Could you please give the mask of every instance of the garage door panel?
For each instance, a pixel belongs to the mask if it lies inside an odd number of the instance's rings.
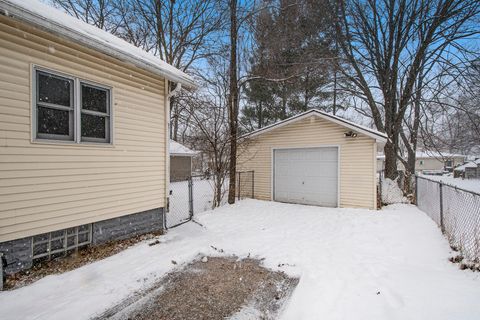
[[[284,149],[274,151],[274,200],[284,202],[307,204],[336,207],[338,196],[338,148],[334,147],[324,147],[320,148]]]

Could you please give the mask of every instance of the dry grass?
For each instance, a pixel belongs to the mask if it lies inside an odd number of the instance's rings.
[[[251,259],[239,260],[235,257],[211,257],[207,259],[199,259],[194,261],[181,270],[171,273],[162,279],[152,288],[142,295],[138,296],[135,302],[130,301],[121,304],[103,314],[99,319],[173,320],[204,319],[227,319],[246,306],[255,311],[255,318],[262,319],[275,319],[278,312],[285,301],[298,283],[298,279],[289,278],[285,273],[272,271],[261,266],[259,260]]]

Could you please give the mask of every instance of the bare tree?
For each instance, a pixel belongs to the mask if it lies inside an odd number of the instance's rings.
[[[371,117],[377,129],[388,134],[388,140],[385,147],[386,164],[385,171],[386,177],[394,179],[397,175],[397,159],[400,149],[401,132],[404,125],[405,116],[410,109],[415,107],[416,96],[422,96],[422,77],[428,78],[439,61],[446,58],[447,53],[462,47],[462,40],[479,33],[478,24],[472,20],[479,15],[480,2],[473,0],[408,0],[388,1],[350,0],[340,2],[337,29],[340,47],[350,68],[342,72],[355,86],[354,92],[366,108],[363,113]],[[405,142],[411,143],[416,134],[413,130],[410,139]]]
[[[190,0],[180,1],[170,0],[166,1],[154,0],[128,0],[132,11],[143,21],[149,36],[148,42],[151,46],[151,50],[163,60],[181,70],[188,71],[197,62],[215,54],[217,43],[213,34],[221,29],[222,14],[218,9],[218,0]],[[183,110],[174,98],[170,100],[171,120],[171,138],[178,141],[179,123]]]
[[[55,7],[60,8],[78,19],[115,34],[121,22],[119,18],[117,9],[115,4],[116,2],[112,0],[49,0]]]

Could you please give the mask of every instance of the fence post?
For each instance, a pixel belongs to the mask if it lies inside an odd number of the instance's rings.
[[[418,207],[418,177],[419,176],[415,175],[415,195],[414,193],[415,197],[415,203]]]
[[[252,199],[254,199],[254,171],[252,171]]]
[[[443,208],[443,187],[442,189],[443,185],[442,183],[439,183],[440,199],[440,227],[443,234],[445,231],[444,226],[443,215],[444,217]]]
[[[240,200],[241,196],[241,190],[240,192],[241,188],[241,172],[238,172],[238,200]]]
[[[188,180],[188,184],[189,202],[189,216],[190,220],[192,218],[194,214],[193,199],[193,179],[191,175]]]

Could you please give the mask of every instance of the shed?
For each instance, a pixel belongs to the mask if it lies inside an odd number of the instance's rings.
[[[255,175],[254,184],[254,197],[258,199],[294,203],[334,207],[376,208],[376,194],[377,146],[385,143],[387,138],[385,134],[318,110],[313,109],[285,120],[249,133],[241,137],[238,160],[239,170],[253,170]]]
[[[478,177],[477,176],[477,172],[479,165],[475,161],[471,161],[459,166],[454,169],[454,177],[457,178],[459,177],[464,178],[470,179]]]
[[[196,154],[196,152],[181,144],[173,140],[170,140],[169,150],[170,152],[170,181],[172,182],[185,180],[192,175],[192,159]]]

